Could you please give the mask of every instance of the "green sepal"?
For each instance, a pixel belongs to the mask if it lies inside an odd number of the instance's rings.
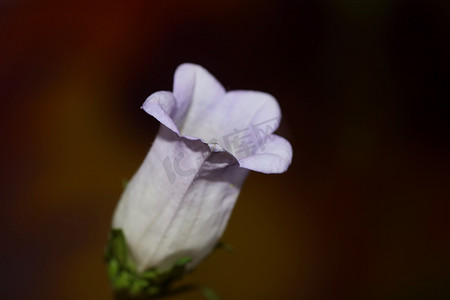
[[[125,237],[122,229],[112,229],[109,238],[104,256],[107,266],[107,270],[109,279],[117,299],[134,299],[138,300],[151,299],[157,296],[161,296],[168,292],[172,283],[185,275],[187,264],[193,260],[189,257],[183,257],[177,260],[169,270],[161,271],[156,268],[148,269],[141,273],[137,272],[136,265],[129,254]]]

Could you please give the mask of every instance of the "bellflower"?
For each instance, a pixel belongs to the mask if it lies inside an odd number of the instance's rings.
[[[144,161],[127,186],[116,209],[113,220],[113,228],[120,228],[125,234],[129,250],[139,272],[151,268],[168,269],[181,257],[189,257],[193,260],[186,267],[190,270],[209,254],[216,245],[225,228],[243,183],[249,170],[265,173],[282,173],[289,167],[292,157],[292,148],[288,141],[272,133],[278,128],[281,117],[279,106],[274,97],[264,92],[242,90],[228,91],[202,66],[191,64],[182,64],[177,69],[174,76],[173,92],[165,91],[154,92],[141,107],[161,123],[160,129]]]

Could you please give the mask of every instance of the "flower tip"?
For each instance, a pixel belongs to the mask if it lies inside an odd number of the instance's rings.
[[[158,120],[162,124],[179,135],[179,131],[177,127],[172,118],[172,115],[176,109],[176,100],[171,92],[164,91],[160,91],[152,94],[144,102],[141,107],[144,111],[152,116]]]

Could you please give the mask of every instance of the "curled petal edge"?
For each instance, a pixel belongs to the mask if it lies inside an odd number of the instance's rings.
[[[246,157],[239,160],[240,166],[247,169],[268,174],[285,172],[288,168],[292,161],[293,152],[292,147],[288,141],[282,137],[274,134],[267,137],[269,141],[266,141],[255,154]]]

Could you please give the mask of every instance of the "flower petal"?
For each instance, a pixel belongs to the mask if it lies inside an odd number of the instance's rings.
[[[156,118],[160,122],[168,128],[176,133],[180,136],[177,126],[173,121],[172,117],[177,111],[176,105],[176,101],[174,96],[171,92],[163,91],[159,91],[161,92],[156,92],[149,96],[143,104],[141,108],[149,114]]]
[[[240,167],[264,173],[281,173],[285,172],[291,163],[293,152],[290,143],[286,139],[274,134],[267,137],[265,143],[258,148],[256,153],[239,160]]]
[[[221,101],[217,104],[215,113],[218,130],[221,131],[222,136],[231,133],[234,129],[241,130],[267,122],[272,122],[269,130],[265,131],[265,135],[273,133],[278,128],[281,118],[281,112],[278,104],[275,98],[271,95],[265,92],[244,90],[235,90],[233,91],[229,91]]]
[[[237,91],[230,91],[210,105],[207,111],[196,109],[190,110],[182,129],[182,134],[201,137],[205,140],[211,142],[215,142],[232,153],[236,152],[232,148],[228,139],[236,133],[247,132],[252,135],[252,144],[257,144],[257,138],[263,138],[267,135],[273,133],[278,127],[281,117],[280,109],[277,102],[273,96],[264,92],[235,90]],[[201,103],[192,102],[192,107],[201,106]],[[254,133],[259,134],[256,138]]]
[[[220,98],[225,94],[225,89],[216,78],[205,69],[198,65],[187,63],[181,65],[176,69],[174,77],[173,94],[175,94],[177,110],[173,117],[174,120],[182,132],[181,125],[186,126],[186,119],[190,120],[209,113],[210,109],[216,102]],[[187,126],[191,126],[193,124],[188,123]],[[201,137],[201,135],[193,135],[196,136]]]

